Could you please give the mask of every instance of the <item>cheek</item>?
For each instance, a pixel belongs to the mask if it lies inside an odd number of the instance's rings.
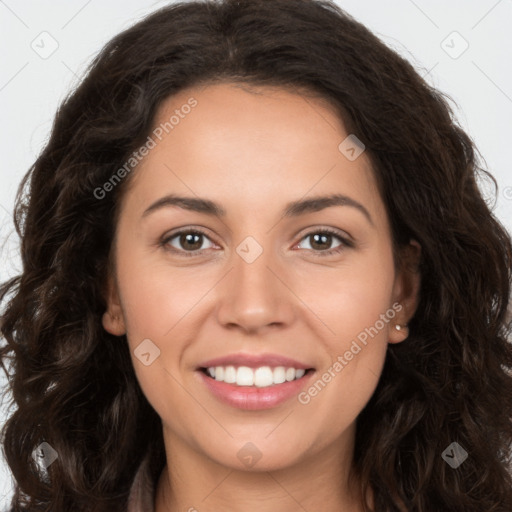
[[[375,315],[368,314],[368,327],[360,328],[360,320],[337,324],[340,335],[325,347],[329,354],[329,359],[323,367],[319,369],[315,378],[311,383],[298,397],[298,401],[307,413],[308,420],[304,422],[304,430],[312,435],[319,435],[318,442],[320,447],[332,442],[353,424],[372,396],[377,386],[385,360],[387,349],[387,323],[381,330],[379,322],[375,328]],[[380,317],[378,312],[376,318]]]
[[[161,416],[170,418],[172,406],[189,407],[190,398],[178,383],[182,357],[188,346],[194,339],[199,320],[197,315],[201,312],[204,305],[204,295],[213,287],[218,279],[213,272],[191,267],[172,267],[164,261],[160,261],[143,253],[138,254],[136,246],[131,251],[126,248],[126,254],[130,254],[129,258],[119,258],[117,271],[121,292],[123,310],[131,356],[138,382],[148,400]],[[145,362],[151,361],[149,365],[144,365],[142,354],[150,353]],[[143,352],[138,348],[143,346],[147,347]]]
[[[324,355],[325,364],[320,370],[313,387],[307,389],[302,403],[315,402],[321,416],[341,413],[355,419],[372,395],[378,382],[385,359],[389,338],[389,331],[393,326],[396,310],[392,303],[392,294],[394,275],[394,269],[391,249],[386,246],[375,252],[369,252],[363,257],[353,259],[353,264],[338,267],[337,272],[318,274],[317,279],[308,281],[301,292],[314,307],[315,312],[328,329],[330,334],[321,337],[322,343],[318,348]]]
[[[321,322],[328,329],[322,329],[324,342],[328,345],[328,353],[333,357],[341,354],[350,348],[350,342],[358,337],[364,339],[370,329],[376,341],[386,340],[391,321],[395,314],[392,303],[394,276],[394,267],[391,248],[383,243],[384,246],[363,252],[350,254],[346,260],[328,269],[320,268],[298,280],[294,288],[303,301],[311,308]],[[383,324],[382,317],[387,314]],[[375,325],[379,333],[375,332]]]
[[[134,343],[140,338],[153,338],[161,340],[170,335],[175,327],[199,302],[201,298],[215,283],[214,275],[198,267],[172,267],[164,258],[137,252],[136,247],[129,258],[119,260],[118,272],[127,330]]]

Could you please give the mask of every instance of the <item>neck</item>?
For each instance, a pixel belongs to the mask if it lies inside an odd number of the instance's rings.
[[[281,512],[296,512],[300,510],[321,510],[325,512],[364,512],[359,492],[359,485],[348,480],[353,452],[353,443],[346,442],[328,446],[288,467],[265,471],[243,471],[237,468],[229,467],[217,463],[194,450],[189,446],[170,441],[173,436],[163,430],[166,447],[167,463],[161,474],[156,491],[155,512],[212,512],[220,510],[227,512],[273,512],[277,509]]]

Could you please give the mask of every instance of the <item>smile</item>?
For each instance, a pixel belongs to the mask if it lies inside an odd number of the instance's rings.
[[[315,369],[300,369],[280,367],[273,368],[266,366],[256,368],[227,366],[202,368],[195,372],[211,396],[224,404],[238,409],[249,410],[263,410],[275,408],[289,401],[305,389],[315,373]],[[227,382],[234,379],[234,382]]]
[[[240,386],[255,386],[259,388],[267,387],[293,381],[302,378],[305,374],[307,370],[281,366],[276,367],[264,366],[256,368],[252,368],[245,366],[216,366],[203,369],[209,376],[217,381]]]

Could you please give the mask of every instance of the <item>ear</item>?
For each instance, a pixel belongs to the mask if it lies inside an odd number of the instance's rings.
[[[107,279],[106,290],[106,295],[107,309],[103,315],[102,320],[102,324],[105,330],[113,335],[120,336],[124,335],[126,332],[124,317],[119,298],[119,294],[117,284],[110,274]]]
[[[410,240],[409,244],[401,249],[400,258],[400,267],[397,273],[393,289],[393,303],[399,303],[402,307],[396,314],[394,322],[391,326],[389,337],[389,343],[398,343],[403,341],[408,337],[409,331],[407,325],[414,314],[418,306],[421,281],[421,276],[419,270],[419,266],[421,255],[421,245],[415,240]]]

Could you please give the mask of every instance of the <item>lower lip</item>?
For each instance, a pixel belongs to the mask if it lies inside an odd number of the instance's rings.
[[[199,376],[210,391],[213,394],[223,402],[233,407],[248,410],[261,410],[274,408],[282,404],[291,398],[299,394],[301,390],[309,381],[311,377],[315,372],[310,370],[301,378],[296,380],[266,387],[246,386],[239,386],[219,381],[207,376],[203,371],[198,371]]]

